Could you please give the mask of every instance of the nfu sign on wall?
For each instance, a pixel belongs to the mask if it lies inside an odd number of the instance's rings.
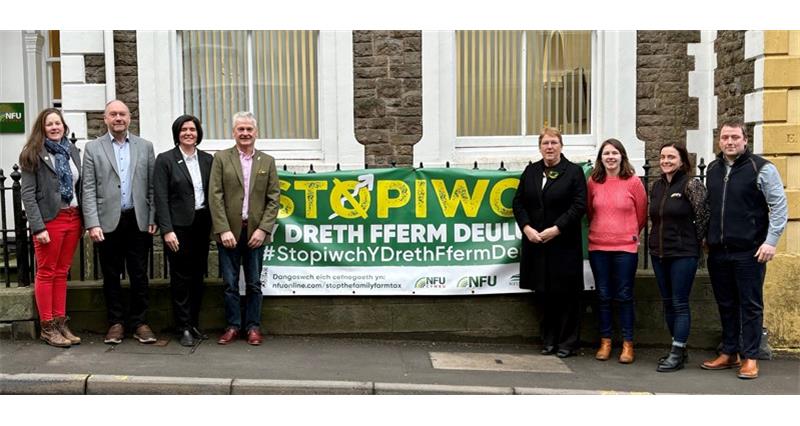
[[[24,103],[0,103],[0,134],[25,133],[24,110]]]

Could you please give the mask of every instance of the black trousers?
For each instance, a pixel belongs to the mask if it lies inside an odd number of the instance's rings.
[[[723,343],[722,352],[728,354],[740,354],[743,358],[758,359],[762,334],[763,316],[763,286],[766,270],[766,264],[758,262],[754,256],[756,249],[745,251],[732,251],[711,247],[707,262],[707,266],[712,286],[719,311],[723,335]]]
[[[559,349],[572,350],[579,350],[580,339],[581,307],[579,294],[561,293],[535,294],[537,308],[540,312],[540,331],[544,346],[554,346]]]
[[[174,227],[174,231],[178,239],[179,245],[179,250],[174,252],[165,246],[164,250],[167,254],[170,270],[170,282],[172,298],[173,313],[176,329],[181,330],[191,326],[199,327],[199,317],[204,287],[204,278],[207,268],[211,223],[210,214],[208,208],[195,211],[193,223],[187,227]]]
[[[103,287],[107,310],[107,317],[110,324],[122,324],[131,330],[142,324],[146,324],[146,314],[148,306],[148,278],[147,274],[148,254],[152,247],[152,235],[147,232],[141,232],[138,227],[133,209],[121,213],[118,227],[112,232],[104,233],[104,241],[97,243],[100,264],[103,277]],[[126,265],[130,286],[130,297],[128,313],[126,322],[125,307],[120,281],[123,270]]]

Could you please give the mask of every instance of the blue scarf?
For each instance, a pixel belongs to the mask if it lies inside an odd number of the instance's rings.
[[[72,173],[69,165],[70,157],[70,149],[71,143],[65,136],[58,143],[45,138],[45,147],[47,151],[55,157],[55,166],[59,181],[59,190],[62,200],[69,205],[73,197]]]

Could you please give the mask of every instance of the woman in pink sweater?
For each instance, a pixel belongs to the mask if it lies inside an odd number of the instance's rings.
[[[644,187],[629,161],[624,146],[617,139],[608,139],[602,143],[598,153],[595,166],[588,181],[587,214],[589,221],[588,249],[590,262],[596,285],[598,300],[600,347],[596,354],[596,359],[605,361],[610,358],[612,327],[612,299],[618,303],[620,324],[623,337],[623,348],[618,362],[627,364],[634,362],[633,337],[634,314],[633,297],[634,279],[638,262],[639,235],[647,220],[647,200]]]

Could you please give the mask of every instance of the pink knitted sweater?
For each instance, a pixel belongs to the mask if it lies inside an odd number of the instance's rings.
[[[643,185],[638,177],[634,176],[627,179],[621,179],[617,177],[607,177],[604,183],[598,183],[590,178],[588,182],[587,215],[590,222],[588,240],[588,249],[600,251],[622,251],[636,254],[639,243],[639,236],[640,232],[646,224],[647,216],[647,200]]]

